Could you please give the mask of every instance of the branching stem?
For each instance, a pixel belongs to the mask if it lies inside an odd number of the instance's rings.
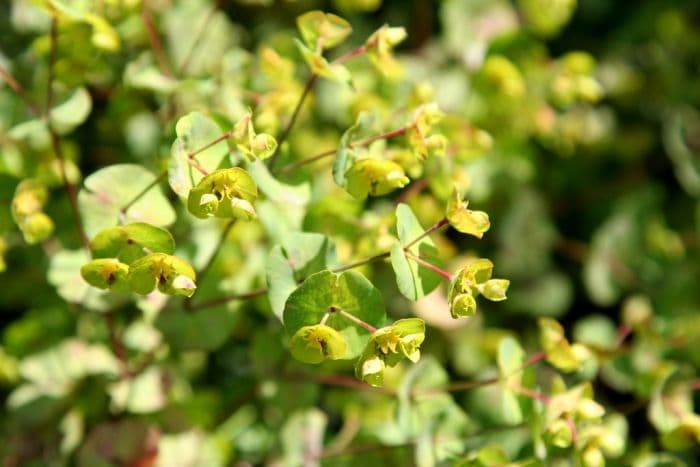
[[[336,312],[341,315],[352,321],[362,327],[366,329],[371,333],[377,332],[377,328],[346,311],[341,309],[336,309],[335,313]]]
[[[421,265],[440,275],[449,281],[453,281],[453,275],[450,273],[415,255],[408,251],[405,252],[406,257],[411,259]]]
[[[125,215],[129,208],[132,206],[154,187],[160,183],[168,174],[166,169],[165,171],[161,172],[157,177],[120,209],[120,214]]]
[[[408,127],[405,126],[400,128],[384,133],[353,142],[347,145],[350,148],[363,147],[367,146],[376,141],[383,139],[388,139],[402,135],[406,132]],[[334,149],[328,150],[307,158],[296,161],[285,166],[278,172],[282,173],[288,173],[304,165],[306,165],[322,159],[337,154],[338,148]]]
[[[57,17],[55,13],[51,18],[50,35],[50,45],[48,71],[47,87],[46,108],[44,117],[50,134],[52,149],[57,159],[62,180],[63,185],[68,197],[78,233],[87,252],[91,254],[91,245],[83,224],[78,204],[76,187],[68,180],[64,158],[58,135],[52,126],[50,120],[51,111],[53,104],[53,95],[54,65],[56,60],[58,35],[57,26]]]

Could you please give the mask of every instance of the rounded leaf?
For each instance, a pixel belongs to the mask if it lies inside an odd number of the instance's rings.
[[[347,317],[340,310],[376,327],[380,327],[385,318],[385,310],[380,292],[361,274],[355,271],[348,271],[338,274],[325,270],[309,276],[288,298],[283,313],[283,319],[288,335],[293,336],[301,327],[318,324],[330,312],[325,324],[340,332],[349,346],[345,358],[354,358],[361,352],[369,336],[370,332]]]

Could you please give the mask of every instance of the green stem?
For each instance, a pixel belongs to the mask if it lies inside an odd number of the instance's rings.
[[[357,324],[362,327],[368,330],[369,332],[373,333],[377,331],[377,328],[366,322],[349,313],[344,310],[340,309],[335,309],[334,313],[336,312]]]
[[[142,197],[149,191],[158,184],[167,176],[168,172],[169,171],[165,170],[142,190],[120,209],[120,214],[125,215],[128,209],[132,206]]]
[[[337,154],[338,148],[334,149],[325,151],[315,155],[289,164],[281,169],[280,168],[280,173],[287,173],[294,170],[299,167],[312,163],[319,160]],[[348,144],[348,148],[362,147],[367,146],[376,141],[383,139],[388,139],[405,134],[407,127],[402,127],[397,129]]]
[[[405,251],[433,232],[441,228],[449,223],[448,218],[443,218],[435,224],[428,228],[419,236],[403,247]]]
[[[319,76],[315,73],[310,76],[294,109],[291,118],[277,140],[277,146],[274,153],[269,160],[268,167],[272,173],[274,169],[274,166],[276,162],[283,143],[285,142],[295,124],[304,102]]]
[[[329,311],[327,314],[326,312],[319,323],[321,326],[325,325],[330,316],[331,313]]]
[[[58,135],[52,126],[50,120],[51,111],[53,104],[53,93],[54,67],[56,59],[58,38],[57,35],[57,17],[55,12],[51,19],[50,34],[50,46],[48,70],[46,108],[44,117],[49,131],[52,148],[58,163],[62,181],[65,190],[67,194],[77,229],[82,242],[87,252],[91,254],[91,245],[83,224],[78,204],[76,187],[68,180],[65,164],[65,159],[63,155]]]
[[[268,293],[268,287],[262,287],[242,294],[232,294],[214,298],[197,303],[193,303],[186,308],[191,311],[212,307],[228,303],[228,302],[236,300],[247,300],[255,298]]]
[[[544,404],[548,404],[551,402],[551,398],[546,395],[530,389],[519,386],[513,389],[520,394],[541,402]]]
[[[217,6],[215,5],[209,9],[204,19],[199,26],[189,47],[182,61],[177,68],[178,72],[180,75],[184,74],[193,56],[193,54],[199,42],[202,38],[207,30],[208,26],[217,10]]]
[[[406,250],[405,252],[406,257],[411,259],[423,266],[429,269],[445,278],[446,280],[451,281],[453,280],[453,275],[450,273],[417,256],[413,254]]]
[[[142,19],[147,31],[152,50],[158,62],[159,67],[162,73],[167,76],[172,78],[173,74],[168,62],[160,36],[159,36],[154,23],[153,18],[144,0],[142,10]]]
[[[38,107],[26,94],[23,87],[21,85],[1,64],[0,66],[0,76],[9,86],[25,103],[34,115],[41,115]]]
[[[188,310],[193,310],[217,306],[235,300],[245,300],[254,298],[268,293],[268,287],[262,287],[247,293],[227,295],[208,300],[195,304],[185,301],[185,305]],[[386,251],[361,260],[360,260],[332,269],[331,272],[338,273],[351,269],[379,260],[390,257],[391,251]],[[440,227],[447,222],[440,221],[404,247],[404,250]]]

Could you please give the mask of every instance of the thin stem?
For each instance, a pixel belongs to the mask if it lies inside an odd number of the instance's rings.
[[[113,353],[117,358],[120,368],[123,377],[130,378],[130,370],[129,372],[125,346],[118,332],[114,318],[114,309],[104,313],[104,317],[108,330],[111,348]]]
[[[225,242],[228,235],[235,223],[235,219],[231,219],[226,225],[222,231],[216,246],[212,253],[207,262],[203,267],[197,274],[197,279],[201,284],[201,282],[214,263],[218,253]]]
[[[21,85],[5,68],[0,65],[0,76],[10,87],[25,103],[35,115],[39,115],[40,111],[36,105],[26,94],[23,87]]]
[[[327,321],[330,316],[330,314],[332,313],[329,312],[325,313],[321,320],[319,324],[321,325],[325,325]]]
[[[375,255],[362,260],[359,260],[345,265],[332,269],[332,272],[336,273],[341,272],[378,260],[386,258],[390,256],[390,252],[388,251],[380,254]]]
[[[142,19],[148,33],[150,44],[159,66],[160,71],[165,75],[169,77],[173,77],[173,74],[168,62],[161,39],[155,27],[154,20],[144,0],[142,11]]]
[[[188,157],[187,163],[197,170],[204,176],[209,175],[209,171],[204,168],[194,157]]]
[[[274,166],[278,157],[282,145],[286,140],[295,124],[304,102],[319,76],[315,73],[310,76],[294,109],[289,121],[277,140],[277,146],[269,161],[268,167],[271,172],[274,170]]]
[[[520,394],[541,402],[544,404],[548,404],[551,402],[551,398],[548,396],[539,392],[530,389],[525,387],[519,386],[513,389]]]
[[[185,302],[187,310],[193,310],[216,306],[235,300],[245,300],[257,297],[265,294],[269,291],[267,287],[263,287],[244,294],[236,294],[228,295],[204,301],[200,303],[196,304]],[[371,262],[387,258],[391,255],[391,251],[386,251],[361,260],[360,260],[332,269],[332,272],[337,273],[358,267]],[[432,226],[428,230],[412,241],[406,246],[404,246],[404,250],[437,229],[446,224],[446,219]]]
[[[82,242],[88,253],[92,252],[90,242],[84,227],[78,205],[76,188],[68,179],[65,165],[65,161],[60,144],[59,138],[56,132],[53,128],[50,122],[50,116],[53,103],[53,93],[54,65],[56,60],[57,48],[57,17],[54,13],[51,20],[50,35],[50,46],[48,70],[46,106],[45,119],[49,130],[52,148],[58,162],[63,184],[69,200],[75,221],[76,226]]]
[[[449,223],[448,218],[443,218],[435,224],[428,228],[424,232],[409,243],[403,247],[405,251],[433,232],[441,228]]]
[[[200,153],[219,143],[220,142],[225,140],[231,137],[233,133],[232,130],[221,135],[212,141],[201,147],[189,153],[188,154],[188,158],[192,159]]]
[[[388,139],[402,135],[408,130],[406,126],[361,140],[350,143],[347,147],[350,148],[362,147],[367,146],[376,141],[383,139]],[[281,169],[280,168],[280,173],[287,173],[301,166],[309,164],[319,160],[336,154],[338,149],[337,147],[336,149],[328,150],[315,155],[289,164]]]
[[[340,64],[345,62],[359,55],[363,54],[367,51],[367,47],[364,44],[348,52],[333,60],[332,64]]]
[[[208,26],[217,10],[217,6],[215,4],[207,13],[204,19],[200,24],[186,53],[183,59],[177,68],[178,72],[180,75],[184,74],[189,64],[195,50],[198,44],[203,37],[208,28]]]
[[[405,255],[419,264],[442,276],[448,281],[452,281],[453,275],[450,273],[415,255],[408,251],[404,251]]]
[[[292,129],[295,124],[303,104],[319,76],[314,72],[309,78],[295,107],[289,122],[277,140],[278,145],[275,151],[269,161],[268,167],[271,172],[273,171],[278,155],[283,143],[288,137]],[[366,45],[362,45],[343,55],[334,60],[331,64],[340,64],[354,57],[366,52]]]
[[[269,291],[267,287],[260,287],[262,288],[255,289],[246,293],[240,294],[233,294],[202,301],[199,303],[192,303],[188,309],[193,311],[194,310],[202,309],[221,305],[236,300],[249,300],[265,294]]]
[[[336,312],[357,324],[366,329],[370,332],[373,333],[377,331],[377,328],[366,322],[349,313],[344,310],[340,309],[336,309],[335,312]]]
[[[165,170],[142,190],[120,209],[120,214],[125,215],[128,209],[132,206],[142,197],[149,191],[158,184],[167,176],[168,172],[169,171]]]

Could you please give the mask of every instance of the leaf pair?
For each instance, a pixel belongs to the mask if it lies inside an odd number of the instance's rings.
[[[91,242],[94,259],[81,268],[81,274],[84,280],[94,287],[120,292],[132,291],[144,295],[153,291],[156,287],[164,294],[192,296],[196,288],[194,270],[187,262],[172,255],[175,247],[173,238],[168,231],[145,223],[135,223],[124,226],[108,228],[100,232]]]

